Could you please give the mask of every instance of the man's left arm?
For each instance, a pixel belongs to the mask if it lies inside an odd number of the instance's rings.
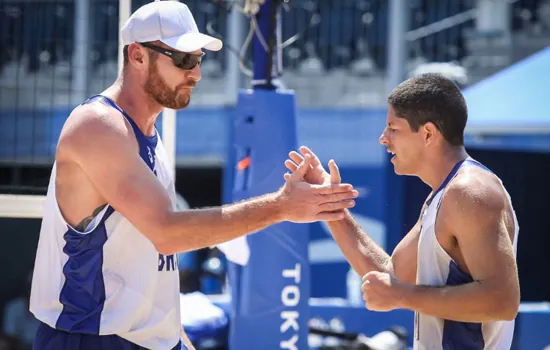
[[[412,286],[403,300],[403,306],[418,312],[446,319],[469,322],[482,322],[500,320],[512,320],[517,316],[520,300],[520,294],[517,267],[512,242],[507,226],[513,228],[513,219],[509,214],[506,196],[499,185],[495,186],[483,184],[465,186],[459,183],[448,189],[440,209],[439,216],[446,228],[452,228],[465,263],[474,281],[463,285],[434,287],[424,286]]]

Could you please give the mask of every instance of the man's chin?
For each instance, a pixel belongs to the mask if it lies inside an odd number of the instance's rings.
[[[190,103],[190,97],[185,100],[181,101],[176,101],[175,103],[167,105],[164,105],[164,107],[176,110],[180,110],[186,108]]]
[[[397,156],[393,156],[390,160],[390,161],[393,165],[394,169],[394,173],[397,175],[407,175],[406,172],[404,172],[402,168],[398,163],[396,157]]]

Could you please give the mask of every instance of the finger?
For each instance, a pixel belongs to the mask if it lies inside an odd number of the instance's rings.
[[[314,168],[322,163],[320,161],[316,154],[312,151],[306,146],[301,146],[299,149],[302,154],[308,154],[312,157],[312,161],[311,163]]]
[[[316,193],[321,194],[329,194],[336,193],[353,191],[353,186],[350,184],[332,184],[330,185],[312,185],[312,187],[315,191]]]
[[[336,163],[333,159],[331,159],[328,164],[329,164],[329,170],[332,184],[337,184],[341,183],[341,177],[339,169]]]
[[[321,212],[316,215],[316,219],[318,220],[325,221],[335,221],[343,219],[345,214],[342,212]]]
[[[298,179],[303,179],[307,172],[310,168],[311,158],[311,156],[307,155],[305,155],[303,161],[302,161],[293,175]]]
[[[292,172],[295,172],[297,170],[298,166],[291,160],[287,159],[284,163],[286,168]]]
[[[291,174],[289,173],[285,173],[284,176],[285,181],[289,181],[290,178],[291,180]]]
[[[363,282],[367,281],[370,282],[371,278],[377,274],[377,271],[371,271],[367,273],[362,277]]]
[[[335,193],[327,195],[322,195],[318,197],[319,203],[340,202],[340,201],[351,200],[357,197],[358,193],[356,190],[352,190],[347,192]]]
[[[344,201],[336,202],[324,203],[318,206],[323,212],[328,211],[336,211],[350,208],[355,206],[355,201],[351,200],[348,200]]]
[[[294,163],[299,164],[302,162],[304,158],[300,154],[295,151],[290,151],[288,155],[289,157]]]

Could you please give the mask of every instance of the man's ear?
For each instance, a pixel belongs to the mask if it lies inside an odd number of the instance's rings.
[[[424,140],[426,144],[430,144],[434,142],[439,136],[440,134],[438,128],[431,122],[427,122],[421,127],[423,131],[424,136]]]
[[[138,68],[141,68],[146,62],[147,64],[147,57],[146,49],[140,45],[134,42],[128,46],[128,53],[129,63],[134,66]]]

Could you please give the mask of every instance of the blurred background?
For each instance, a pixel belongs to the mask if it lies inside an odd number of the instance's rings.
[[[418,178],[396,178],[377,139],[385,124],[386,96],[393,81],[426,72],[438,72],[452,79],[465,92],[470,112],[466,145],[469,153],[500,176],[511,195],[520,224],[518,261],[523,302],[542,318],[550,298],[550,233],[545,215],[549,212],[550,186],[547,179],[550,168],[550,0],[405,0],[398,11],[390,11],[389,0],[290,0],[282,7],[283,69],[280,84],[296,93],[298,143],[310,146],[325,162],[332,157],[339,163],[344,179],[362,190],[354,212],[362,226],[389,252],[416,221],[428,188]],[[22,218],[10,195],[45,195],[56,145],[63,122],[75,106],[110,85],[117,77],[119,10],[118,0],[0,0],[0,194],[0,261],[0,327],[1,339],[0,349],[27,348],[34,337],[32,315],[26,314],[29,286],[40,225],[40,217]],[[224,39],[225,47],[221,52],[208,52],[202,65],[202,78],[193,95],[190,107],[177,112],[175,132],[176,183],[181,209],[220,205],[231,186],[224,182],[231,127],[239,88],[250,88],[251,48],[247,43],[251,23],[232,6],[243,1],[186,0],[201,31]],[[348,265],[323,223],[311,224],[309,250],[312,275],[312,298],[351,298],[347,288],[353,282]],[[207,249],[179,256],[183,293],[199,291],[209,296],[225,291],[225,257],[216,249]],[[392,27],[405,28],[400,45],[391,39]],[[400,55],[399,73],[390,63],[393,55]],[[529,325],[544,334],[544,324],[534,320]],[[132,11],[145,4],[146,0],[132,0]],[[539,349],[550,343],[546,338],[529,349]]]

